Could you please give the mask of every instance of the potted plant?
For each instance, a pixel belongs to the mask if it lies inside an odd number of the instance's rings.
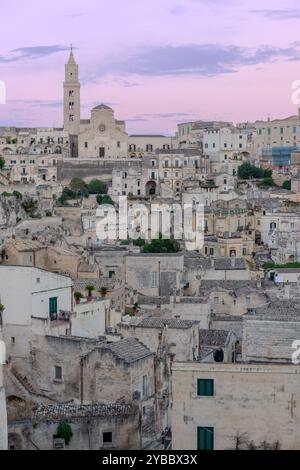
[[[107,287],[101,287],[99,291],[102,297],[105,298],[109,291]]]
[[[2,312],[6,309],[5,308],[3,304],[0,304],[0,313],[4,313]]]
[[[87,284],[89,285],[86,285],[85,289],[88,291],[88,295],[87,300],[90,302],[93,298],[92,293],[95,289],[95,286],[91,284]]]
[[[134,302],[133,308],[133,312],[136,313],[137,313],[140,308],[139,304],[136,302],[135,304]]]
[[[74,294],[74,296],[76,304],[80,304],[80,301],[83,297],[84,296],[80,293],[82,292],[76,291]]]

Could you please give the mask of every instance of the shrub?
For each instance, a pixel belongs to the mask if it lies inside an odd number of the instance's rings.
[[[90,181],[87,186],[90,195],[91,194],[107,194],[107,189],[108,191],[107,185],[103,182],[97,179],[94,179]]]
[[[65,421],[60,421],[60,422],[57,429],[57,433],[56,433],[59,438],[63,438],[65,441],[66,445],[68,445],[73,435],[73,433],[70,424]]]

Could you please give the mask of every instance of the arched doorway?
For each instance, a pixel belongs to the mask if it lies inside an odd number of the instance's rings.
[[[148,181],[146,185],[146,196],[152,196],[156,194],[156,191],[157,185],[155,181]]]

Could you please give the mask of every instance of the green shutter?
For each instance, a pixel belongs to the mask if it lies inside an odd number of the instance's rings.
[[[212,380],[206,380],[206,395],[209,396],[213,396],[214,394],[214,381]]]
[[[57,312],[57,297],[53,297],[55,298],[50,298],[49,301],[49,311],[50,315],[52,314],[56,314]]]
[[[213,396],[214,394],[214,380],[212,379],[198,379],[197,382],[197,395],[200,396]]]
[[[197,449],[200,450],[214,450],[214,428],[212,427],[198,427],[197,430]]]

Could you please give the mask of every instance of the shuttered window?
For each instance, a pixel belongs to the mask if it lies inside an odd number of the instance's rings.
[[[212,379],[198,379],[197,382],[197,395],[200,396],[213,396],[214,394],[214,380]]]
[[[197,430],[197,449],[200,450],[214,450],[214,428],[212,427],[198,427]]]

